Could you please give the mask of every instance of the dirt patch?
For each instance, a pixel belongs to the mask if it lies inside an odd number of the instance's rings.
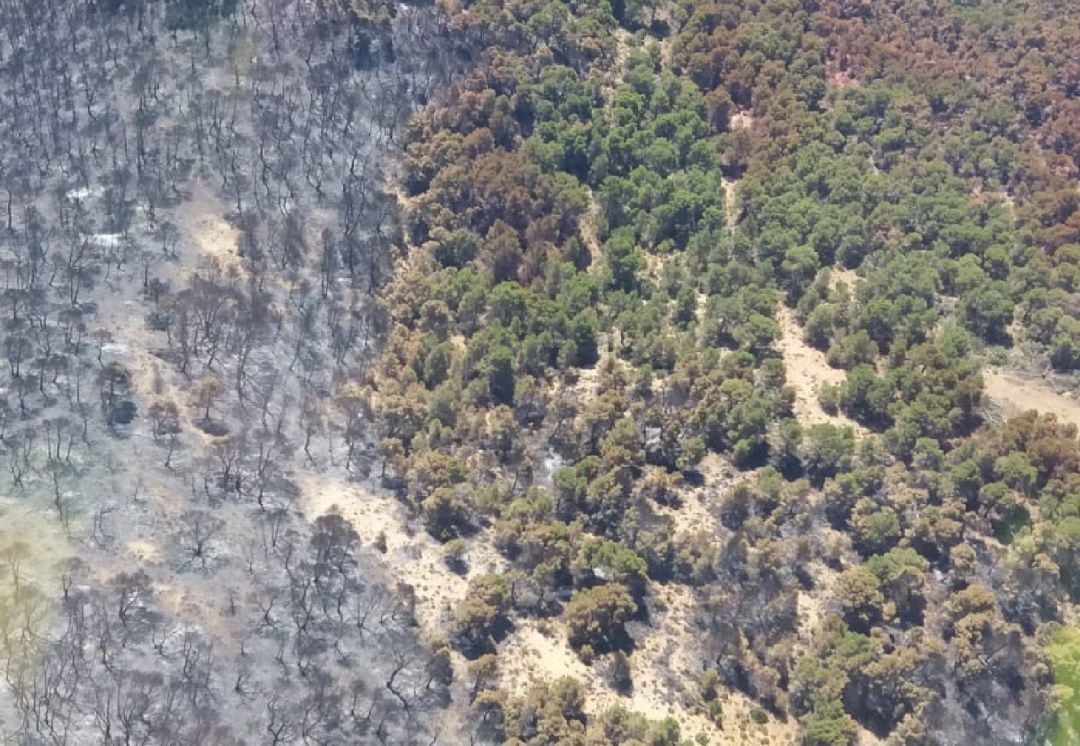
[[[238,650],[240,642],[251,632],[241,624],[238,618],[228,612],[229,592],[216,593],[202,583],[197,575],[178,573],[172,575],[168,581],[155,583],[154,598],[176,620],[182,625],[190,625],[189,629],[204,631],[214,641],[215,649],[222,652]]]
[[[753,125],[753,117],[749,111],[738,111],[730,117],[729,126],[729,130],[750,129]]]
[[[569,646],[565,629],[559,622],[518,619],[514,630],[499,646],[500,682],[503,689],[513,695],[525,695],[534,682],[572,676],[581,682],[587,693],[586,711],[594,715],[618,704],[654,719],[674,717],[687,737],[704,734],[711,745],[757,742],[776,744],[793,743],[794,725],[771,720],[760,726],[750,720],[751,701],[735,692],[724,695],[724,728],[715,724],[695,705],[694,686],[703,662],[697,651],[692,620],[694,601],[691,589],[676,585],[655,585],[650,595],[651,621],[632,630],[638,645],[630,657],[634,683],[633,691],[626,696],[613,689],[602,676],[603,660],[588,667]],[[328,475],[307,472],[295,475],[302,490],[304,512],[312,519],[334,510],[350,520],[364,545],[370,548],[381,534],[386,540],[387,569],[397,581],[411,585],[416,590],[416,615],[421,628],[429,637],[445,636],[454,608],[467,591],[469,576],[506,570],[506,563],[492,547],[491,537],[477,536],[470,543],[470,569],[466,575],[457,575],[445,565],[440,544],[421,531],[413,532],[405,508],[366,486]],[[700,496],[690,496],[692,503],[677,513],[685,526],[710,514]],[[455,653],[454,664],[464,681],[466,661]]]
[[[483,535],[475,537],[469,544],[469,571],[463,575],[456,574],[446,565],[441,544],[422,531],[413,530],[403,507],[388,496],[377,494],[363,484],[351,483],[337,477],[304,472],[296,475],[296,482],[302,488],[304,510],[310,520],[335,511],[350,521],[365,547],[373,547],[377,541],[385,540],[387,567],[396,581],[412,586],[415,592],[417,618],[423,630],[433,637],[444,636],[453,617],[453,609],[466,594],[470,577],[505,570],[505,561],[497,554]]]
[[[585,711],[594,716],[619,705],[656,721],[670,717],[678,722],[683,736],[689,739],[704,735],[708,744],[795,743],[795,722],[785,723],[770,718],[763,724],[753,723],[749,717],[754,704],[742,694],[731,692],[721,694],[723,717],[722,726],[711,721],[697,702],[696,683],[703,670],[692,619],[695,602],[692,590],[684,585],[653,585],[649,598],[651,623],[630,625],[637,645],[629,657],[633,682],[632,690],[624,694],[611,687],[602,675],[604,658],[587,667],[569,645],[564,628],[557,622],[523,621],[500,646],[500,687],[512,695],[524,696],[534,682],[568,676],[578,679],[587,693]]]
[[[514,631],[500,646],[499,656],[501,685],[504,690],[516,695],[524,695],[533,683],[543,680],[552,680],[569,675],[579,680],[591,695],[604,685],[595,681],[594,674],[570,647],[561,625],[550,623],[543,624],[532,620],[521,620]]]
[[[838,88],[857,88],[862,84],[849,70],[842,70],[837,66],[830,63],[828,70],[827,81],[830,86]]]
[[[140,565],[154,564],[160,562],[162,555],[161,548],[155,543],[145,539],[134,539],[126,543],[126,547]]]
[[[829,288],[834,289],[842,282],[846,285],[849,291],[853,291],[861,279],[855,270],[836,266],[829,268],[830,276]]]
[[[670,519],[673,534],[687,536],[703,531],[714,533],[720,530],[718,516],[720,503],[719,496],[731,486],[737,478],[735,468],[729,460],[720,454],[709,452],[698,465],[697,469],[704,478],[704,484],[699,487],[682,486],[679,491],[681,502],[677,508],[657,504],[652,507],[657,513]]]
[[[240,232],[225,219],[226,210],[220,199],[201,181],[192,181],[190,197],[175,210],[176,223],[181,231],[181,239],[197,250],[202,257],[218,259],[224,266],[241,266],[238,250]]]
[[[823,386],[841,384],[846,378],[846,371],[830,367],[825,354],[807,344],[803,339],[803,332],[790,309],[781,304],[776,318],[783,333],[777,344],[784,361],[788,383],[795,389],[796,395],[794,409],[799,421],[805,424],[819,424],[828,423],[840,426],[849,426],[862,435],[866,430],[856,423],[842,416],[828,414],[822,410],[818,397]]]
[[[983,373],[986,395],[1009,416],[1015,416],[1030,410],[1054,414],[1060,422],[1070,423],[1080,427],[1080,401],[1074,396],[1056,391],[1048,385],[1038,380],[997,369],[988,368]]]

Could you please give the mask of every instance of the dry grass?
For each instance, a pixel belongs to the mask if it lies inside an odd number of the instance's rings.
[[[50,625],[64,563],[72,554],[72,549],[53,512],[34,509],[25,503],[0,498],[0,664],[10,676],[18,670],[33,670],[44,639],[41,635]]]
[[[32,583],[49,592],[55,589],[63,564],[72,554],[72,548],[53,511],[36,509],[26,503],[0,498],[0,592],[5,593],[13,590],[16,578],[22,583]]]

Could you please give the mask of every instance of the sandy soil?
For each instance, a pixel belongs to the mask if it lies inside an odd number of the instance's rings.
[[[1056,415],[1059,421],[1074,424],[1080,427],[1080,399],[1054,390],[1048,385],[1037,379],[1027,378],[998,369],[988,368],[983,373],[986,395],[1009,416],[1017,415],[1032,409]]]
[[[758,726],[748,720],[752,703],[741,695],[727,694],[724,701],[724,729],[719,728],[694,708],[690,694],[701,667],[701,658],[696,655],[692,627],[693,599],[690,589],[678,585],[654,586],[651,605],[656,609],[650,625],[636,625],[637,648],[630,657],[636,686],[627,698],[612,689],[602,678],[599,666],[586,666],[569,646],[564,628],[559,623],[518,619],[516,628],[501,642],[499,654],[501,687],[509,693],[523,696],[534,682],[568,675],[579,679],[588,691],[587,711],[596,714],[618,704],[657,719],[672,716],[679,722],[685,736],[706,735],[710,744],[746,743],[745,734],[753,734],[753,742],[777,744],[794,743],[794,725],[772,721]],[[431,637],[444,637],[456,602],[466,594],[469,576],[506,570],[506,563],[492,548],[490,537],[478,536],[471,541],[470,570],[464,577],[449,571],[442,558],[441,546],[420,529],[412,533],[404,508],[388,497],[381,496],[362,485],[331,476],[306,472],[295,475],[303,496],[303,508],[310,519],[335,510],[351,521],[365,546],[370,547],[381,532],[386,537],[388,569],[397,581],[410,584],[416,589],[416,614],[422,630]],[[711,519],[711,511],[693,495],[679,515],[683,525]],[[459,673],[464,678],[466,661],[455,653],[454,660]]]
[[[849,291],[853,291],[855,287],[861,280],[861,279],[855,270],[849,269],[839,266],[834,266],[830,268],[830,288],[835,288],[840,282],[844,282],[847,286]]]
[[[226,209],[221,201],[205,184],[198,180],[192,180],[189,199],[176,208],[175,215],[176,221],[181,233],[181,240],[197,250],[203,256],[209,258],[217,258],[223,265],[240,267],[240,258],[238,253],[239,231],[225,220]]]
[[[830,367],[825,354],[807,344],[803,339],[802,330],[796,321],[792,311],[781,303],[776,317],[783,333],[777,345],[784,359],[788,383],[796,390],[795,413],[803,424],[816,424],[827,423],[850,426],[860,435],[866,430],[848,418],[838,415],[829,415],[823,411],[818,401],[819,394],[823,386],[842,383],[846,377],[846,371]]]
[[[729,130],[748,129],[753,126],[753,117],[749,111],[738,111],[730,117]]]
[[[310,521],[328,512],[338,512],[352,523],[365,547],[371,548],[380,534],[385,536],[387,548],[387,567],[398,582],[410,585],[415,589],[417,618],[423,630],[433,636],[444,636],[457,602],[466,595],[469,577],[505,570],[506,562],[492,549],[490,539],[482,534],[470,541],[469,572],[463,576],[450,571],[443,558],[442,546],[419,527],[412,531],[403,507],[390,497],[375,494],[362,484],[348,482],[332,476],[303,472],[294,476],[302,491],[304,510]]]
[[[580,681],[587,691],[586,712],[596,715],[612,707],[621,706],[656,720],[672,717],[678,722],[684,738],[692,739],[701,733],[709,744],[736,744],[755,743],[782,744],[795,743],[796,729],[794,722],[784,723],[771,719],[762,725],[751,723],[749,714],[754,704],[742,694],[722,693],[724,727],[716,726],[695,704],[694,686],[702,670],[703,659],[696,653],[692,620],[694,603],[692,592],[687,586],[671,585],[653,585],[650,598],[653,611],[651,624],[632,624],[637,646],[630,656],[634,685],[630,693],[624,696],[609,686],[600,673],[603,660],[592,666],[585,665],[568,644],[564,629],[557,623],[522,622],[500,647],[501,687],[511,694],[522,695],[536,680],[570,676]]]

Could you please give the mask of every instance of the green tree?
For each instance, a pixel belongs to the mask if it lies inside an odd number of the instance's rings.
[[[577,591],[567,604],[564,613],[570,644],[580,650],[587,647],[600,652],[623,647],[626,639],[625,624],[637,612],[637,606],[627,589],[621,583],[613,582]]]
[[[803,442],[803,460],[807,472],[819,485],[826,478],[851,469],[855,446],[854,431],[849,427],[840,427],[830,424],[817,424],[807,428]]]
[[[1056,746],[1075,743],[1080,736],[1080,629],[1073,627],[1064,627],[1055,631],[1046,650],[1050,661],[1054,684],[1051,694],[1051,713],[1053,717],[1053,724],[1050,729],[1051,742]]]
[[[509,348],[503,347],[497,347],[490,352],[486,361],[488,391],[494,403],[512,406],[514,402],[515,386],[514,361],[513,354]]]
[[[508,609],[510,596],[509,587],[504,577],[495,575],[481,575],[472,579],[465,597],[456,608],[454,616],[454,631],[457,644],[469,654],[476,651],[487,652],[493,645],[491,638]]]

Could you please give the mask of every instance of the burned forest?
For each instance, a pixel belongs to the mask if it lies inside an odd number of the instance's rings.
[[[381,558],[339,514],[311,515],[295,473],[346,475],[361,466],[371,443],[363,407],[341,383],[364,375],[383,324],[377,296],[402,243],[391,162],[411,110],[447,84],[453,68],[441,20],[432,7],[372,5],[370,15],[324,3],[264,1],[19,2],[0,5],[0,254],[5,304],[0,421],[5,477],[4,487],[1,739],[6,743],[430,743],[439,732],[431,715],[449,700],[445,653],[419,636],[409,593],[383,570]]]

